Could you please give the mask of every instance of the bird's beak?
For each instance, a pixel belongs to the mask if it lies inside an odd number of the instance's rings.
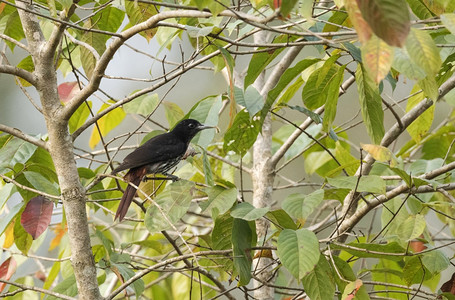
[[[197,128],[200,130],[210,129],[212,128],[216,129],[217,134],[220,131],[218,127],[216,126],[211,126],[202,124],[202,125]]]

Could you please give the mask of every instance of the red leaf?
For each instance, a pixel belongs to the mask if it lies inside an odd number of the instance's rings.
[[[410,30],[410,20],[409,9],[406,0],[356,0],[364,19],[368,23],[375,34],[391,46],[402,47]]]
[[[453,273],[451,279],[443,284],[441,287],[441,291],[447,293],[449,293],[455,295],[455,273]]]
[[[21,223],[27,233],[28,233],[35,239],[41,235],[47,228],[50,223],[53,210],[53,203],[49,200],[42,196],[38,196],[33,198],[27,203],[26,207],[21,216]]]
[[[58,87],[58,93],[61,101],[64,103],[68,102],[76,93],[80,90],[77,82],[67,82],[60,84]]]
[[[16,270],[17,264],[13,257],[10,257],[4,262],[0,266],[0,278],[4,280],[9,280],[15,272]],[[7,284],[2,282],[1,284],[0,282],[0,292],[2,292]]]

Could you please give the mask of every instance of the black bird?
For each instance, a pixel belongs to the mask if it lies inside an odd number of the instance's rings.
[[[200,131],[206,129],[216,127],[204,125],[193,119],[185,119],[177,124],[174,129],[167,133],[155,136],[126,156],[121,164],[113,170],[112,174],[115,174],[123,170],[130,169],[124,177],[126,182],[130,182],[137,187],[143,179],[147,180],[146,175],[159,173],[168,177],[165,179],[177,180],[179,177],[166,173],[174,167],[185,157],[191,139]],[[133,199],[136,193],[136,188],[129,184],[124,192],[115,216],[120,222],[124,218]]]

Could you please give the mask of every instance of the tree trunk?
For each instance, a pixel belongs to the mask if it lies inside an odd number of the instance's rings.
[[[57,77],[54,65],[55,48],[60,42],[63,30],[62,25],[56,25],[49,41],[45,40],[36,17],[31,13],[34,9],[32,5],[20,1],[16,3],[27,40],[28,45],[35,67],[34,75],[36,78],[35,87],[38,91],[48,132],[48,148],[54,164],[59,183],[63,205],[66,215],[72,263],[79,293],[79,299],[94,300],[102,298],[97,284],[96,270],[91,248],[89,231],[86,212],[85,191],[80,181],[74,157],[72,139],[68,129],[68,120],[62,116],[62,108],[57,89]]]

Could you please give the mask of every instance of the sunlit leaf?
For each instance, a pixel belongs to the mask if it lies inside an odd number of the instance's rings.
[[[125,112],[121,108],[117,107],[101,118],[97,122],[98,126],[93,126],[92,134],[89,141],[89,145],[92,149],[100,142],[101,138],[99,134],[98,129],[99,128],[101,135],[104,137],[113,129],[121,123],[125,117]],[[98,112],[99,113],[103,111],[109,107],[115,102],[110,101],[107,103],[103,104]]]
[[[82,126],[90,115],[90,110],[92,107],[92,103],[91,101],[87,101],[83,103],[82,103],[72,115],[69,121],[69,127],[70,133],[72,133],[77,130],[80,126]]]
[[[50,224],[54,205],[52,201],[49,200],[42,196],[37,196],[29,201],[21,215],[21,223],[25,230],[35,239],[41,235],[47,228]]]
[[[442,14],[440,17],[442,22],[446,27],[452,34],[455,34],[455,14],[453,13],[448,13],[446,14]]]
[[[392,152],[392,151],[385,147],[379,145],[369,144],[362,144],[361,142],[361,147],[371,155],[375,160],[386,163],[389,163],[391,167],[393,167],[397,165],[397,159],[393,153]]]
[[[283,265],[295,278],[299,280],[312,271],[318,262],[320,257],[319,242],[314,233],[304,228],[297,230],[286,229],[281,232],[278,238],[277,251],[278,257],[280,258]]]
[[[159,99],[158,94],[154,93],[155,94],[148,94],[142,95],[127,103],[123,105],[123,110],[124,108],[125,113],[132,114],[141,114],[139,115],[147,116],[154,111],[157,107],[159,103]]]
[[[434,115],[435,106],[433,105],[428,109],[424,112],[419,115],[406,129],[409,134],[416,143],[419,143],[431,127],[433,121]],[[410,94],[415,94],[409,98],[406,107],[406,111],[410,111],[414,107],[422,101],[426,101],[423,93],[416,93],[419,89],[419,85],[415,85]]]
[[[17,65],[17,67],[25,70],[31,72],[33,72],[35,68],[34,65],[33,61],[31,56],[30,55],[26,57]],[[31,86],[31,83],[20,77],[16,77],[24,87],[28,87]]]
[[[21,224],[21,222],[18,217],[15,222],[14,231],[14,238],[16,247],[26,256],[28,252],[31,247],[33,241],[33,237],[27,232],[25,230]]]
[[[10,223],[6,229],[4,233],[5,238],[4,242],[3,247],[7,249],[11,247],[14,243],[14,230],[15,220],[12,220],[14,221]]]
[[[348,177],[344,176],[333,178],[327,178],[328,183],[333,186],[340,188],[343,188],[352,190],[356,189],[356,191],[361,192],[368,192],[375,193],[384,194],[386,189],[385,181],[379,176],[375,175],[365,175],[361,176],[359,181],[358,176],[354,176]]]
[[[413,62],[409,56],[409,55],[405,48],[395,48],[395,52],[393,62],[391,66],[401,73],[407,76],[409,79],[418,80],[425,78],[426,74],[424,70],[416,63]]]
[[[184,118],[185,114],[181,108],[176,104],[172,102],[164,101],[162,103],[164,107],[165,111],[165,116],[168,121],[170,128],[173,128],[178,122]]]
[[[363,288],[363,284],[362,280],[358,279],[354,281],[347,284],[343,293],[342,298],[344,300],[352,300],[357,299],[357,294],[362,286]]]

